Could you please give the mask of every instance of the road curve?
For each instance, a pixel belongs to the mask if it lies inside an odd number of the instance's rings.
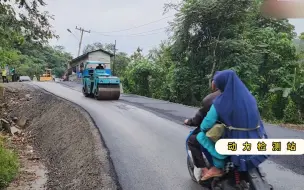
[[[109,150],[122,188],[128,190],[169,190],[202,189],[201,187],[192,182],[189,176],[186,165],[185,139],[188,134],[190,129],[175,122],[192,115],[196,108],[194,108],[168,103],[167,104],[175,108],[175,113],[168,112],[157,112],[164,105],[160,101],[146,98],[145,102],[136,96],[130,97],[126,100],[127,95],[122,96],[122,101],[99,101],[84,97],[76,85],[74,90],[52,82],[43,82],[45,83],[34,82],[33,84],[37,85],[52,93],[75,103],[87,110],[94,120],[101,133]],[[281,158],[263,163],[264,170],[267,174],[268,180],[272,183],[276,190],[301,190],[304,186],[303,175],[296,174],[297,170],[292,169],[291,164],[286,164],[284,159]],[[269,126],[267,128],[268,132],[275,130],[277,136],[272,138],[288,137],[291,138],[303,138],[303,132],[285,131],[286,129]],[[303,164],[303,157],[299,156],[298,159]],[[151,103],[148,107],[149,102]]]

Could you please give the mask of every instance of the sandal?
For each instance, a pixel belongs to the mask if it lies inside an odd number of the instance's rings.
[[[224,175],[224,172],[221,170],[217,168],[214,167],[209,170],[208,171],[201,179],[201,181],[205,181],[211,178],[218,177],[220,177]]]

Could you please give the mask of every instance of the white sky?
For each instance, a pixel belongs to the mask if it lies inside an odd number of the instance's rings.
[[[76,26],[81,27],[87,30],[91,30],[91,33],[84,33],[82,48],[87,44],[90,44],[95,42],[108,43],[114,43],[115,39],[117,42],[117,47],[118,51],[122,51],[130,54],[134,52],[137,48],[139,46],[144,49],[145,54],[150,49],[157,46],[161,41],[167,39],[167,34],[163,28],[168,26],[168,21],[173,20],[173,12],[170,12],[163,16],[163,8],[165,3],[179,1],[177,0],[88,0],[84,1],[78,0],[46,0],[47,6],[43,9],[48,11],[54,16],[55,20],[51,22],[56,32],[60,37],[60,39],[51,41],[51,45],[61,45],[65,47],[67,51],[71,53],[75,56],[77,55],[79,39],[80,39],[80,31],[75,29]],[[295,25],[297,33],[304,32],[304,19],[292,19],[291,23]],[[108,33],[96,33],[99,32],[107,32],[127,29],[152,22],[158,20],[160,21],[140,27],[125,31]],[[69,33],[67,29],[71,30],[73,34]]]

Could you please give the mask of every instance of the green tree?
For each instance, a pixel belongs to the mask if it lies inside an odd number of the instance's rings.
[[[35,0],[27,1],[23,0],[19,1],[1,0],[0,3],[0,62],[2,66],[7,65],[12,65],[16,66],[21,61],[25,61],[29,57],[25,58],[23,53],[20,48],[25,42],[29,44],[32,43],[41,45],[45,45],[50,38],[57,37],[51,29],[51,26],[48,19],[52,19],[48,12],[41,12],[38,8],[46,4],[41,0]]]
[[[115,75],[119,76],[120,77],[124,77],[126,69],[131,60],[126,53],[122,52],[118,52],[116,55],[115,62],[113,65],[115,73]]]
[[[157,64],[152,63],[147,59],[142,56],[140,48],[139,47],[135,53],[131,56],[132,61],[130,62],[126,68],[124,79],[124,88],[125,88],[127,92],[138,94],[143,96],[152,97],[156,97],[157,95],[152,94],[154,93],[156,88],[159,88],[159,84],[157,78],[161,75],[162,71],[161,68],[156,65]]]
[[[258,101],[264,118],[274,120],[280,120],[284,117],[287,122],[286,110],[291,110],[296,104],[296,110],[292,111],[302,113],[294,115],[300,116],[292,122],[301,122],[303,113],[302,92],[303,84],[303,67],[300,47],[296,48],[293,41],[295,37],[294,27],[285,19],[275,19],[263,17],[260,12],[261,0],[253,1],[247,0],[243,1],[221,0],[216,1],[210,0],[185,0],[177,4],[167,4],[164,8],[177,10],[175,19],[170,24],[173,35],[167,42],[162,42],[158,48],[150,50],[147,59],[143,56],[140,48],[130,56],[132,63],[126,68],[127,72],[124,73],[124,84],[129,92],[158,98],[189,105],[199,105],[203,97],[208,94],[211,79],[216,70],[231,69],[235,70]],[[301,35],[298,39],[301,43]]]
[[[42,74],[45,68],[53,69],[52,73],[58,77],[62,77],[67,67],[66,64],[72,59],[72,55],[66,52],[62,46],[57,46],[53,47],[45,45],[43,46],[39,44],[27,43],[19,47],[19,50],[23,54],[20,58],[20,62],[16,66],[16,70],[19,74],[32,76],[34,75],[38,76]]]

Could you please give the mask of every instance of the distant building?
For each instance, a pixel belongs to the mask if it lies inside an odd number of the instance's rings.
[[[68,63],[68,71],[67,75],[71,78],[80,78],[81,76],[82,71],[86,61],[99,61],[106,65],[106,71],[107,69],[110,73],[111,65],[110,66],[111,59],[114,55],[111,53],[107,51],[101,49],[97,49],[99,50],[92,51],[75,58]],[[76,76],[72,76],[70,77],[70,75],[75,75],[76,73]]]

